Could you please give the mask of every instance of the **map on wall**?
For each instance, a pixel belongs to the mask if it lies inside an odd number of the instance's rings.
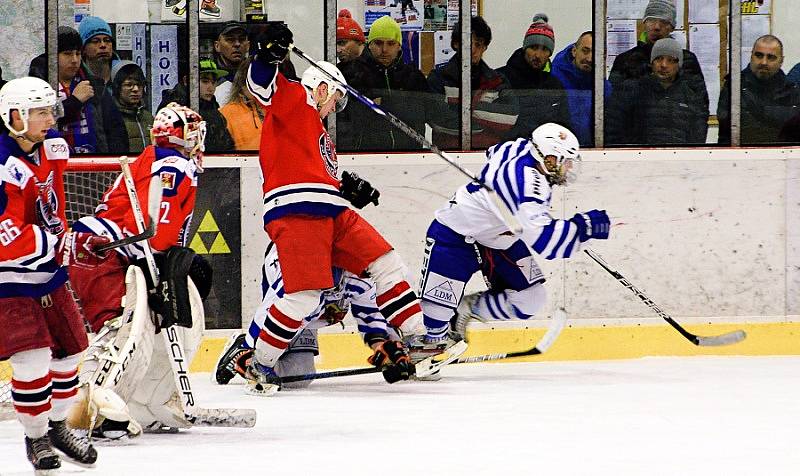
[[[30,63],[32,59],[45,51],[44,38],[44,21],[42,13],[44,9],[44,0],[1,0],[0,5],[0,44],[14,46],[0,49],[0,64],[3,79],[7,80],[27,75]],[[41,18],[41,22],[37,24],[31,24],[31,18]]]

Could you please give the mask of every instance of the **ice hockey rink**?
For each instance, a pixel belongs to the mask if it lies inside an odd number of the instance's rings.
[[[657,357],[612,361],[542,362],[451,365],[440,382],[410,382],[388,385],[376,374],[319,380],[306,390],[283,391],[273,397],[244,396],[241,385],[213,386],[205,373],[191,374],[202,407],[255,407],[259,421],[254,429],[195,428],[176,434],[147,434],[118,446],[101,445],[97,467],[88,470],[64,463],[61,473],[81,472],[112,475],[173,474],[368,475],[415,474],[438,475],[529,475],[533,474],[606,475],[795,475],[800,469],[800,454],[797,450],[800,416],[797,377],[800,372],[800,357]],[[31,474],[22,440],[22,429],[15,421],[0,423],[0,475]]]

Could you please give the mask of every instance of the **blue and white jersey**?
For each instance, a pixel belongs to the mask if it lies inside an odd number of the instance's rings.
[[[362,337],[366,334],[379,334],[395,338],[396,334],[389,330],[386,320],[378,310],[375,284],[370,280],[361,278],[349,272],[337,270],[334,274],[336,287],[322,291],[318,307],[305,318],[303,328],[316,329],[330,325],[326,320],[321,318],[325,313],[326,307],[334,306],[345,313],[349,310],[354,317]],[[267,324],[267,312],[276,301],[284,295],[283,281],[276,247],[271,240],[267,246],[262,274],[262,300],[247,331],[246,340],[247,347],[253,348],[260,332]]]
[[[536,167],[537,161],[530,141],[522,138],[492,146],[486,153],[488,161],[480,173],[480,180],[490,185],[523,225],[522,235],[514,235],[504,223],[498,211],[485,190],[473,183],[460,187],[449,204],[435,212],[435,219],[456,232],[485,246],[495,249],[506,249],[519,239],[540,255],[547,259],[566,258],[579,251],[578,226],[571,221],[552,218],[549,212],[552,193],[552,189],[546,178]]]

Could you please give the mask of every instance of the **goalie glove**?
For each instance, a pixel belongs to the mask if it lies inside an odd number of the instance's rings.
[[[268,29],[258,38],[257,43],[258,51],[256,57],[257,60],[266,64],[279,64],[283,62],[288,54],[293,42],[293,32],[284,24],[279,23],[269,25]]]
[[[415,372],[415,366],[411,363],[409,355],[407,350],[401,342],[392,340],[386,340],[378,344],[374,349],[374,354],[367,359],[368,363],[372,364],[381,370],[385,380],[390,384],[402,380],[408,380]]]
[[[340,190],[343,197],[349,201],[354,207],[361,209],[370,203],[374,203],[377,207],[380,192],[373,187],[369,182],[361,178],[355,173],[343,171]]]
[[[106,257],[109,252],[97,252],[96,248],[112,241],[107,237],[85,232],[68,232],[63,235],[58,242],[56,255],[62,265],[67,266],[95,267],[101,263]]]
[[[591,239],[608,239],[610,232],[610,220],[605,210],[591,210],[583,214],[576,214],[571,220],[578,228],[578,236],[581,243],[585,242]]]

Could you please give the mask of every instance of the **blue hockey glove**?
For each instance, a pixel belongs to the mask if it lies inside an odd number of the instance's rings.
[[[577,214],[570,220],[578,226],[578,234],[580,242],[584,242],[590,239],[608,239],[610,231],[610,220],[607,214],[604,210],[591,210],[583,214]]]

